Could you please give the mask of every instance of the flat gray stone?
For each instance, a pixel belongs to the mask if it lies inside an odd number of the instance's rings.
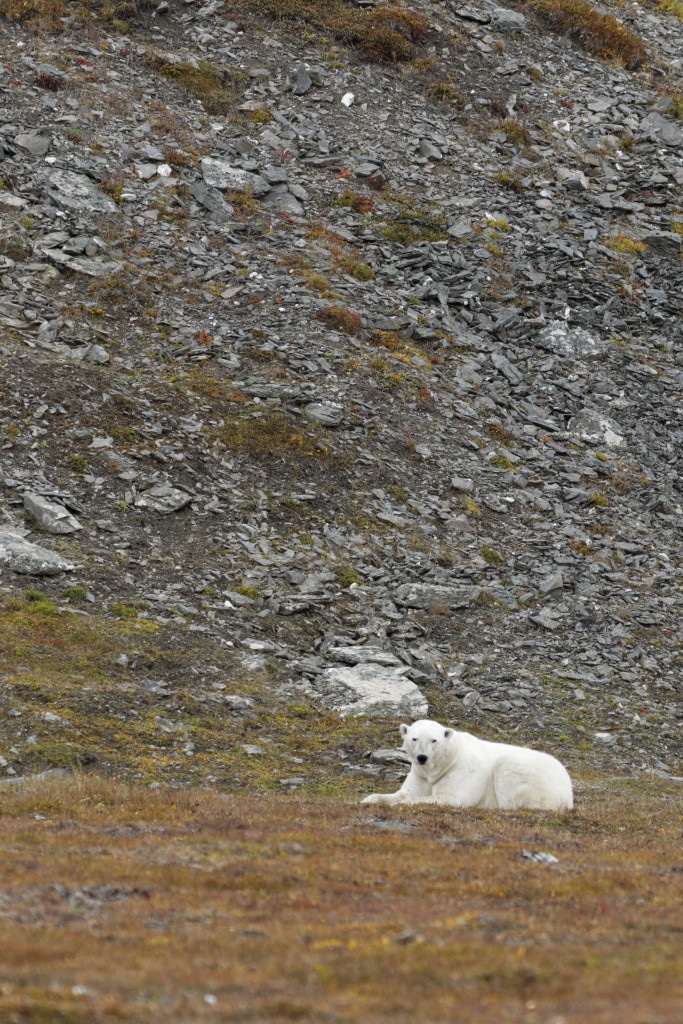
[[[70,171],[52,167],[45,175],[45,188],[47,193],[57,206],[75,213],[86,211],[100,213],[114,213],[118,211],[116,203],[109,197],[102,192],[86,176]]]
[[[118,272],[121,268],[121,264],[114,261],[100,261],[87,258],[73,256],[60,249],[50,248],[43,248],[41,251],[44,256],[59,265],[90,277],[103,277]]]
[[[286,184],[279,184],[270,189],[262,204],[264,208],[297,217],[301,217],[305,216],[305,210],[302,204],[292,193]]]
[[[573,327],[563,320],[554,320],[544,327],[538,336],[537,343],[540,347],[553,352],[561,357],[572,358],[579,360],[591,360],[601,357],[609,348],[609,342],[593,335],[581,327]]]
[[[429,160],[441,161],[443,158],[443,154],[439,148],[437,147],[427,139],[421,139],[419,150],[421,156]]]
[[[221,190],[229,190],[237,192],[251,192],[257,197],[265,195],[271,190],[266,180],[259,175],[214,158],[206,157],[201,160],[201,169],[205,184]]]
[[[453,476],[451,479],[451,483],[454,489],[460,492],[466,493],[470,493],[474,491],[474,481],[470,478],[464,478],[457,476]]]
[[[313,82],[304,63],[300,62],[297,66],[296,71],[296,81],[291,93],[300,96],[304,95],[311,89]]]
[[[494,29],[503,34],[509,34],[520,33],[524,31],[526,24],[526,19],[524,15],[516,11],[505,8],[495,8],[491,13],[491,24]]]
[[[540,593],[547,594],[564,589],[564,580],[561,570],[544,579],[539,586]]]
[[[512,385],[516,385],[522,381],[523,375],[501,352],[494,350],[491,355],[491,360],[495,368],[500,371]]]
[[[625,442],[622,429],[618,423],[601,412],[597,410],[585,408],[571,418],[568,424],[568,431],[578,436],[583,440],[593,444],[605,445],[609,447],[621,447]]]
[[[404,663],[395,655],[375,647],[362,647],[341,646],[330,648],[329,657],[346,664],[352,665],[372,663],[389,667],[399,667]]]
[[[189,190],[198,203],[210,212],[217,223],[225,223],[230,221],[234,214],[234,210],[232,206],[225,201],[221,193],[217,188],[205,184],[201,182],[195,182],[188,186]]]
[[[39,157],[47,153],[50,146],[50,140],[45,137],[30,133],[18,134],[13,140],[16,146],[33,156]]]
[[[74,569],[74,565],[54,552],[24,539],[21,535],[4,529],[0,531],[0,564],[4,564],[15,572],[21,574],[45,576],[54,575]]]
[[[680,254],[683,248],[683,237],[676,232],[662,231],[660,232],[651,232],[643,237],[642,240],[648,247],[652,253],[659,255],[676,257]]]
[[[641,129],[657,139],[660,142],[673,148],[683,147],[683,128],[680,127],[673,121],[664,117],[660,112],[652,111],[641,123]]]
[[[325,670],[316,680],[316,688],[324,705],[340,714],[354,716],[365,715],[412,719],[424,717],[428,710],[428,702],[417,686],[398,669],[367,663],[354,666],[332,667]]]
[[[394,596],[395,602],[402,606],[430,611],[438,607],[444,607],[453,610],[469,607],[481,595],[481,587],[466,585],[455,586],[415,583],[409,583],[399,587]]]
[[[331,427],[336,427],[341,423],[343,416],[343,406],[333,403],[310,403],[304,409],[304,413],[307,418],[324,426]]]
[[[50,500],[37,493],[28,492],[23,495],[24,507],[43,528],[54,534],[69,534],[83,529],[80,523],[62,504]]]
[[[136,496],[135,505],[139,508],[148,508],[163,514],[167,514],[178,511],[192,502],[195,496],[168,483],[160,483]]]

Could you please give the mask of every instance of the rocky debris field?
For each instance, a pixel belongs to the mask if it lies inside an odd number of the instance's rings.
[[[9,776],[83,763],[126,776],[223,785],[258,784],[258,758],[274,758],[272,781],[291,788],[365,775],[401,776],[394,750],[372,748],[395,740],[400,718],[429,714],[484,735],[543,745],[572,765],[681,775],[683,550],[680,444],[683,439],[683,31],[680,4],[611,6],[637,57],[610,62],[586,30],[556,32],[545,1],[509,9],[489,3],[415,3],[412,9],[331,3],[367,33],[340,27],[293,0],[275,17],[267,0],[56,9],[1,0],[3,53],[0,75],[0,555],[6,665],[0,676],[0,770]],[[338,746],[326,752],[318,765],[310,740],[324,730]],[[94,735],[107,736],[105,753],[92,750]],[[235,773],[234,750],[248,767]]]

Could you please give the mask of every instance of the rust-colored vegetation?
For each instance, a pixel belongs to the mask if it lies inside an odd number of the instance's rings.
[[[572,34],[578,39],[587,51],[601,57],[615,61],[630,69],[638,68],[645,60],[647,53],[646,45],[640,37],[626,28],[613,15],[600,13],[586,0],[531,0],[532,3],[557,32]]]
[[[358,336],[362,328],[361,318],[359,314],[342,306],[332,305],[320,310],[315,317],[331,330],[341,331],[352,336]]]
[[[419,46],[426,40],[428,28],[424,16],[415,10],[398,6],[378,7],[367,10],[345,0],[247,0],[230,0],[226,12],[233,18],[252,18],[256,15],[272,20],[300,23],[327,34],[337,42],[354,47],[368,60],[378,62],[409,62],[420,54]]]
[[[593,1024],[624,1024],[678,1020],[683,992],[683,947],[680,940],[680,909],[683,892],[679,839],[682,823],[678,789],[659,779],[584,785],[575,811],[567,815],[418,808],[377,810],[326,798],[221,795],[204,791],[155,792],[90,775],[3,789],[0,818],[3,954],[0,963],[0,1017],[6,1021],[131,1022],[191,1024],[196,1021],[411,1022],[427,1019],[475,1021],[479,1024],[588,1020]],[[552,852],[560,863],[546,866],[523,859],[522,850]]]

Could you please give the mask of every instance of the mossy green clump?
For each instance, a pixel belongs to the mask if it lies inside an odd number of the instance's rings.
[[[514,471],[514,465],[508,456],[499,453],[490,460],[490,464],[495,467],[509,471]]]
[[[612,250],[619,253],[634,256],[641,255],[647,251],[647,245],[640,241],[628,237],[622,234],[613,236],[606,240],[606,246]]]
[[[260,597],[260,591],[255,587],[248,585],[240,584],[234,588],[234,592],[255,601]]]
[[[161,55],[151,55],[147,60],[148,65],[165,78],[177,84],[200,100],[207,114],[225,114],[234,107],[239,97],[248,83],[248,76],[242,71],[228,71],[206,61],[167,63]]]
[[[489,564],[495,564],[503,560],[502,554],[490,545],[483,545],[479,550],[480,556]]]
[[[333,571],[337,577],[341,586],[345,589],[354,584],[360,584],[362,581],[361,577],[357,570],[353,566],[345,565],[333,567]]]
[[[445,212],[432,202],[419,202],[413,197],[403,194],[393,194],[384,198],[389,210],[379,225],[379,232],[385,240],[403,245],[412,245],[422,241],[442,241],[448,239],[448,218]]]

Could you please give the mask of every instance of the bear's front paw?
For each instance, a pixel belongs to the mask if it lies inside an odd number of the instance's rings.
[[[385,798],[383,794],[372,794],[365,797],[362,801],[362,803],[365,804],[382,803]]]

